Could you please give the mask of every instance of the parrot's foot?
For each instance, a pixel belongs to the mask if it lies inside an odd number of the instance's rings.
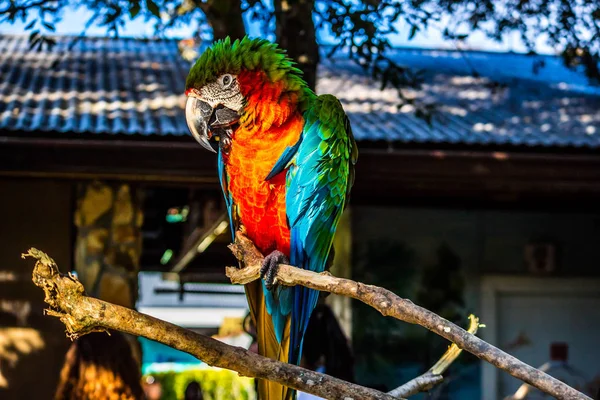
[[[275,286],[275,280],[278,269],[280,264],[289,264],[289,260],[287,258],[282,252],[275,250],[268,255],[264,258],[260,272],[260,276],[265,282],[266,288],[269,290],[273,290]]]

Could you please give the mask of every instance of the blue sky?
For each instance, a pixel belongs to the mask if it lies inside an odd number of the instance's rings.
[[[455,44],[443,39],[441,24],[431,25],[427,31],[417,33],[413,40],[408,40],[410,27],[399,24],[397,28],[399,33],[390,39],[394,46],[402,46],[432,48],[455,48]],[[475,50],[508,51],[525,52],[525,48],[517,35],[507,35],[501,43],[486,38],[482,33],[476,32],[467,39],[464,47]],[[91,13],[83,8],[78,9],[69,9],[65,10],[62,21],[56,24],[56,33],[66,35],[76,35],[81,33]],[[142,37],[151,37],[153,33],[153,24],[145,22],[142,18],[136,18],[125,25],[121,32],[121,36]],[[183,38],[190,37],[194,31],[195,26],[184,26],[170,30],[166,36],[170,37]],[[4,23],[0,25],[0,33],[24,33],[25,23],[19,22],[13,24]],[[551,48],[544,44],[544,38],[539,38],[537,45],[537,51],[541,53],[550,54],[556,53]],[[95,36],[107,36],[106,29],[93,26],[88,29],[88,34]],[[257,36],[261,34],[260,25],[246,21],[250,35]],[[322,32],[319,39],[326,42],[332,39]]]

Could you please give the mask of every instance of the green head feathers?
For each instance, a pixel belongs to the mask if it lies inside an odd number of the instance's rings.
[[[227,73],[236,75],[245,70],[251,71],[256,70],[264,71],[269,79],[273,82],[285,79],[291,90],[304,88],[306,84],[301,77],[302,72],[294,66],[294,62],[287,56],[285,52],[275,44],[263,39],[251,39],[247,37],[233,42],[228,37],[215,43],[202,54],[192,67],[188,75],[186,83],[186,90],[192,88],[199,88],[221,76]]]

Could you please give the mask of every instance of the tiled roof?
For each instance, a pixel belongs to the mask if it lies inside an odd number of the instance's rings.
[[[431,128],[424,120],[415,117],[410,106],[397,109],[399,99],[396,91],[390,88],[381,91],[379,83],[372,81],[348,60],[335,60],[326,64],[321,70],[318,91],[333,93],[341,100],[352,121],[357,140],[378,140],[391,143],[433,143],[562,147],[567,146],[600,148],[600,87],[589,86],[584,75],[563,67],[559,59],[554,57],[543,57],[546,65],[537,75],[532,72],[533,58],[525,55],[473,52],[462,55],[455,51],[399,50],[391,55],[398,62],[426,70],[426,80],[420,91],[412,93],[421,103],[434,102],[439,106]],[[473,67],[479,73],[479,79],[472,76]]]
[[[377,142],[397,147],[404,143],[503,145],[557,147],[570,146],[600,148],[600,88],[589,85],[582,74],[564,68],[557,57],[534,58],[516,54],[432,50],[398,49],[392,55],[396,61],[428,70],[422,90],[412,94],[422,101],[434,101],[439,107],[431,127],[415,116],[409,106],[397,109],[398,99],[395,89],[379,90],[379,84],[370,80],[352,63],[343,59],[325,60],[319,71],[318,93],[333,93],[341,100],[352,122],[356,138],[363,142]],[[0,35],[0,129],[26,135],[47,131],[57,135],[82,134],[183,136],[188,134],[182,109],[184,83],[190,64],[180,57],[177,41],[91,38],[82,39],[69,52],[64,51],[74,38],[59,37],[57,46],[50,52],[29,52],[26,37]],[[545,66],[536,75],[532,71],[533,62],[544,59]],[[472,68],[479,72],[480,78],[471,77]],[[60,57],[62,61],[54,69],[51,64]],[[505,85],[494,88],[491,81]]]
[[[0,41],[0,129],[13,130],[28,132],[51,131],[62,133],[79,133],[145,135],[188,135],[188,130],[182,111],[185,101],[182,95],[189,66],[179,55],[177,42],[170,40],[146,41],[131,39],[121,39],[87,38],[80,41],[69,51],[68,46],[74,39],[70,37],[59,37],[53,51],[29,51],[27,36],[1,36]],[[58,65],[52,66],[56,60],[61,60]]]

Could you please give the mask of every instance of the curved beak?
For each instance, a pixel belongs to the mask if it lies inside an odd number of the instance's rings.
[[[188,127],[192,135],[200,145],[208,150],[216,153],[216,151],[211,145],[209,141],[211,137],[209,132],[208,125],[214,109],[207,103],[191,96],[186,101],[185,114]]]
[[[214,108],[210,104],[195,97],[189,96],[186,101],[185,114],[188,127],[192,135],[203,148],[216,153],[219,145],[223,143],[223,138],[220,136],[229,135],[228,129],[239,120],[239,114],[235,111],[220,105]]]

